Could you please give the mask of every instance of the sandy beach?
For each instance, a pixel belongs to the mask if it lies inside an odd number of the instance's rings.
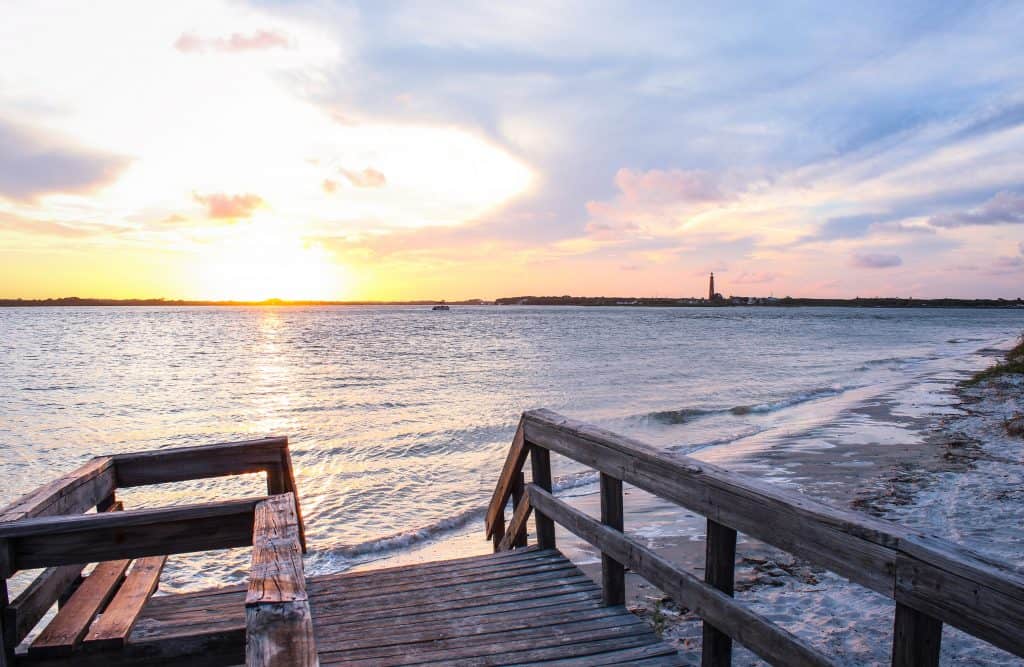
[[[937,414],[906,414],[884,399],[864,408],[874,421],[923,431],[923,442],[904,446],[867,442],[819,449],[780,448],[754,454],[732,467],[754,475],[782,465],[795,474],[788,478],[804,492],[833,505],[852,508],[963,544],[983,555],[1019,568],[1024,566],[1024,486],[1024,440],[1006,430],[1008,420],[1024,412],[1024,378],[1004,375],[970,386],[954,385],[947,390],[948,403]],[[892,630],[893,601],[764,544],[740,537],[736,595],[750,604],[752,608],[833,655],[841,665],[888,664]],[[684,608],[632,574],[629,578],[629,606],[646,618],[689,659],[700,662],[701,622]],[[942,665],[1022,665],[1024,661],[947,626],[944,630]],[[664,540],[656,544],[660,552],[700,575],[703,569],[703,542]],[[738,646],[733,664],[756,665],[765,663]],[[592,563],[585,569],[599,577],[599,566]]]

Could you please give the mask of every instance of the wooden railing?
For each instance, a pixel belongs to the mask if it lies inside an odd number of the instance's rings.
[[[943,622],[1024,658],[1024,579],[1019,572],[944,540],[915,532],[899,525],[830,506],[695,459],[663,452],[638,441],[546,411],[537,409],[522,416],[485,518],[487,536],[494,541],[495,550],[506,550],[524,542],[530,512],[535,514],[537,541],[542,548],[555,548],[554,521],[601,550],[603,595],[606,604],[622,604],[625,593],[623,567],[628,567],[684,604],[704,620],[702,665],[730,665],[733,639],[773,664],[826,665],[832,661],[815,648],[732,598],[737,532],[742,532],[830,570],[896,601],[891,664],[908,667],[938,665]],[[623,481],[707,517],[706,569],[702,581],[623,533]],[[600,472],[601,518],[599,522],[554,497],[551,492],[550,452],[557,452]],[[529,455],[534,478],[521,494],[521,469]],[[514,502],[513,517],[506,527],[505,509],[510,497]]]
[[[83,567],[88,563],[247,546],[253,544],[256,511],[268,498],[262,497],[151,509],[106,512],[117,504],[116,490],[120,488],[250,473],[266,473],[268,495],[287,494],[296,542],[305,551],[304,532],[287,438],[277,437],[250,441],[96,457],[76,470],[17,499],[0,512],[0,647],[0,667],[13,664],[15,648],[52,607],[80,582]],[[46,568],[13,602],[8,595],[7,580],[19,570]]]

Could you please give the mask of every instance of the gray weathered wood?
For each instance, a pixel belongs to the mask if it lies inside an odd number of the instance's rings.
[[[938,667],[941,649],[942,622],[907,606],[897,603],[895,614],[893,637],[892,662],[893,667]]]
[[[521,471],[529,449],[523,438],[522,424],[520,424],[516,431],[498,480],[496,489],[489,504],[485,519],[485,532],[487,538],[491,538],[512,492],[516,474]]]
[[[281,451],[287,449],[288,442],[286,437],[271,437],[248,441],[163,449],[132,453],[119,454],[112,457],[116,470],[117,486],[121,488],[250,473],[265,472],[271,468],[281,469]]]
[[[57,479],[22,496],[0,511],[0,522],[9,522],[38,517],[67,514],[76,514],[90,510],[114,492],[115,482],[112,458],[107,457],[99,457],[91,460],[75,470]]]
[[[25,520],[0,525],[0,537],[8,540],[12,567],[16,570],[112,560],[244,546],[251,544],[254,508],[263,499],[257,498],[163,508],[69,516],[56,516]]]
[[[988,561],[966,549],[936,538],[928,538],[896,524],[826,505],[808,498],[698,460],[654,449],[647,444],[543,410],[525,412],[521,422],[526,440],[534,446],[545,447],[702,514],[708,518],[797,555],[983,639],[1019,656],[1024,656],[1024,633],[1018,631],[1024,621],[1024,576],[1006,566]]]
[[[825,656],[804,641],[757,614],[724,593],[679,568],[627,536],[604,525],[561,501],[537,486],[530,484],[527,488],[527,495],[537,512],[544,512],[572,532],[631,568],[635,572],[671,595],[677,600],[766,660],[774,664],[826,665],[832,664]]]
[[[255,511],[252,564],[246,602],[246,667],[311,667],[319,664],[303,568],[297,515],[293,493],[273,496],[258,504]]]
[[[602,472],[600,476],[601,516],[601,522],[610,528],[622,532],[624,527],[623,489],[621,481]],[[623,565],[607,554],[602,553],[602,591],[604,603],[608,605],[620,605],[625,603],[625,571]]]
[[[525,485],[525,475],[521,470],[516,477],[513,487],[512,493],[513,509],[514,514],[515,510],[523,500]],[[515,542],[512,546],[515,548],[527,547],[527,530],[522,530],[517,536]]]
[[[520,540],[520,536],[525,537],[528,519],[531,513],[532,509],[529,499],[524,497],[518,504],[514,512],[512,519],[509,523],[508,530],[499,545],[499,551],[510,551]]]
[[[729,596],[733,597],[737,535],[736,531],[709,519],[707,523],[706,548],[705,582]],[[729,667],[732,663],[732,639],[727,633],[717,629],[705,620],[702,629],[702,646],[701,661],[702,667]]]
[[[550,452],[546,449],[532,444],[529,446],[532,471],[532,483],[549,492],[552,490],[552,478],[550,460]],[[553,520],[540,512],[535,512],[536,533],[538,546],[542,548],[555,548],[555,529]]]

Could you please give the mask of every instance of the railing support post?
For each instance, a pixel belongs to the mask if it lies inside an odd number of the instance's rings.
[[[939,663],[941,648],[942,626],[941,621],[910,607],[897,602],[894,623],[892,661],[893,667],[936,667]]]
[[[493,525],[492,537],[491,535],[494,554],[500,551],[499,547],[505,534],[505,523],[504,510],[501,509]]]
[[[530,444],[530,453],[533,483],[542,489],[550,493],[552,489],[552,481],[550,463],[550,452],[545,448],[532,444]],[[538,545],[543,549],[555,549],[555,530],[553,520],[540,512],[534,511]]]
[[[709,519],[707,524],[705,581],[730,596],[734,594],[734,576],[737,534],[735,530]],[[703,625],[702,654],[701,667],[726,667],[731,664],[732,640],[730,636],[712,626],[705,621]]]
[[[512,488],[512,494],[513,512],[523,500],[525,485],[525,474],[520,470],[515,479]],[[523,547],[527,546],[527,533],[524,531],[515,537],[513,544],[513,548]]]
[[[601,518],[602,523],[620,532],[624,531],[623,490],[622,481],[606,474],[601,472],[600,479]],[[604,605],[609,606],[621,605],[625,603],[625,570],[624,565],[602,552],[602,598]]]

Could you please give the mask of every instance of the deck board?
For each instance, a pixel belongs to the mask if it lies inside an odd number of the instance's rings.
[[[534,547],[503,553],[351,573],[309,577],[307,585],[320,664],[382,667],[408,665],[615,665],[682,665],[678,653],[657,638],[646,623],[622,607],[602,606],[600,588],[559,552]],[[230,665],[244,662],[246,586],[233,586],[192,593],[151,597],[144,607],[125,647],[118,652],[78,656],[77,665],[144,665],[157,660],[191,665]]]

